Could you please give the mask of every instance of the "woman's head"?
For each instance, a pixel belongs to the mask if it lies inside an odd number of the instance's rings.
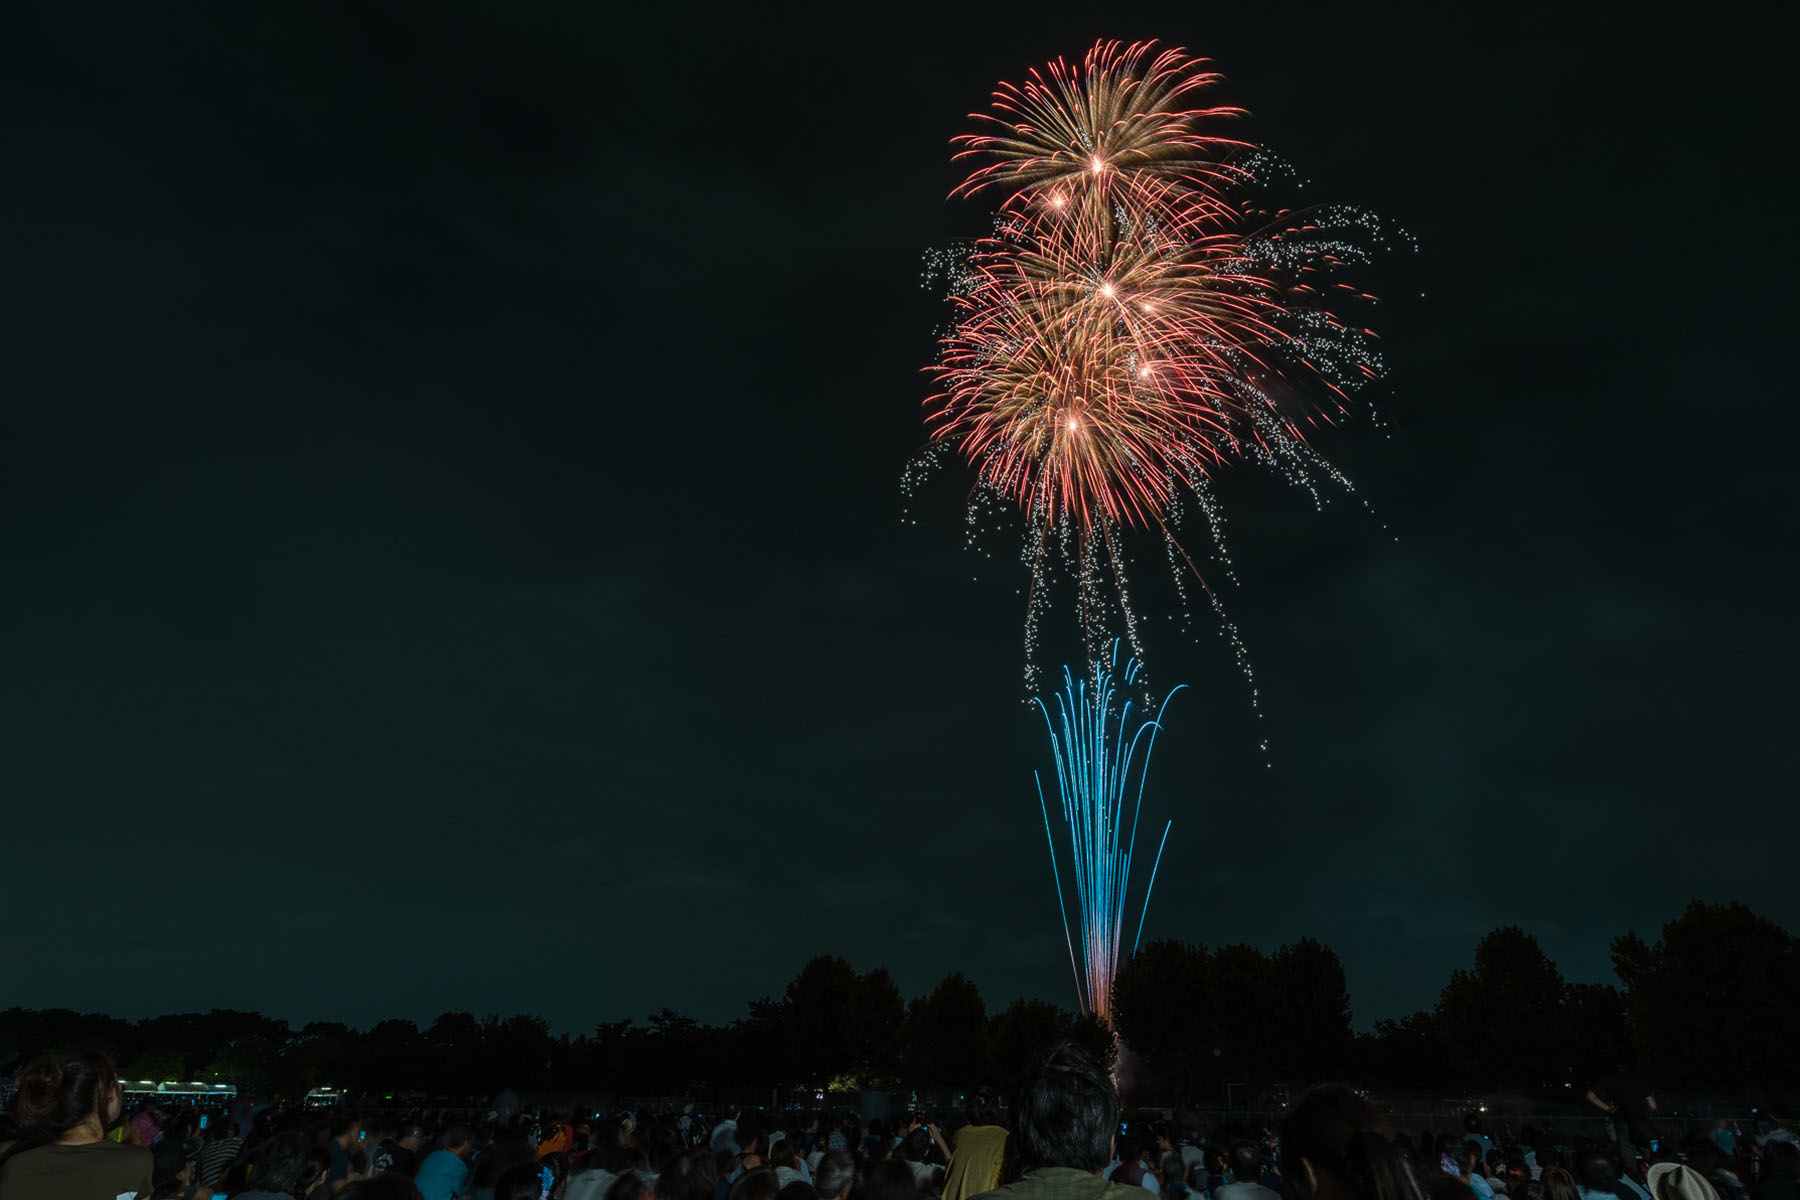
[[[103,1129],[118,1120],[122,1107],[122,1095],[116,1072],[109,1058],[96,1053],[68,1056],[46,1056],[23,1068],[16,1077],[17,1090],[9,1110],[21,1129],[40,1140],[53,1140],[92,1120]]]
[[[1540,1182],[1542,1200],[1580,1200],[1579,1190],[1572,1175],[1565,1169],[1559,1166],[1551,1166],[1542,1171]]]
[[[1366,1101],[1342,1086],[1326,1086],[1311,1091],[1299,1102],[1284,1123],[1280,1138],[1281,1173],[1305,1200],[1423,1200],[1424,1190],[1405,1157],[1385,1136],[1379,1113]]]

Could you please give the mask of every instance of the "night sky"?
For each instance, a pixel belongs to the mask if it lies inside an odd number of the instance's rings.
[[[1023,696],[1023,572],[1000,537],[991,560],[962,550],[964,472],[941,474],[903,527],[900,471],[917,448],[939,304],[919,284],[922,252],[983,227],[982,206],[949,201],[948,141],[1001,78],[1103,36],[1160,37],[1215,58],[1251,137],[1295,162],[1318,195],[1374,209],[1420,242],[1370,275],[1392,377],[1372,393],[1386,426],[1353,420],[1317,439],[1360,490],[1326,508],[1247,469],[1221,478],[1241,585],[1225,594],[1254,658],[1264,718],[1220,639],[1157,628],[1148,648],[1158,680],[1186,680],[1152,771],[1148,812],[1176,819],[1145,936],[1274,946],[1313,935],[1343,956],[1359,1026],[1427,1006],[1487,929],[1522,924],[1573,980],[1610,980],[1607,941],[1629,928],[1651,935],[1691,899],[1737,900],[1798,929],[1790,758],[1794,735],[1793,98],[1769,31],[1570,6],[976,5],[704,10],[426,2],[25,9],[6,39],[0,565],[0,773],[9,913],[1,1003],[149,1013],[221,1006],[356,1023],[456,1010],[541,1013],[568,1032],[662,1007],[727,1020],[822,952],[889,969],[909,995],[961,970],[998,1006],[1020,995],[1074,1003],[1031,779],[1049,751]]]

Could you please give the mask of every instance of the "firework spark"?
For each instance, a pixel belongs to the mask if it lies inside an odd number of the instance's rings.
[[[1033,580],[1027,607],[1027,683],[1037,686],[1032,656],[1049,577],[1060,561],[1075,575],[1089,659],[1114,631],[1143,653],[1125,583],[1125,531],[1153,530],[1179,575],[1198,580],[1246,664],[1240,642],[1193,558],[1177,537],[1184,511],[1198,507],[1228,575],[1229,562],[1209,480],[1223,464],[1246,458],[1269,467],[1321,500],[1319,481],[1349,482],[1308,445],[1311,428],[1347,412],[1354,391],[1383,372],[1373,333],[1325,304],[1374,299],[1335,280],[1340,269],[1366,262],[1381,229],[1366,214],[1339,206],[1275,208],[1263,192],[1283,172],[1278,160],[1214,129],[1242,110],[1200,103],[1220,79],[1202,59],[1149,43],[1100,42],[1076,65],[1059,59],[1018,85],[1002,83],[977,132],[956,137],[956,157],[972,167],[953,195],[999,194],[993,231],[936,268],[948,282],[952,316],[932,371],[939,388],[927,401],[928,463],[952,452],[976,471],[977,489],[1026,517],[1025,557]]]
[[[1092,678],[1076,681],[1066,667],[1054,719],[1048,705],[1036,699],[1050,737],[1057,776],[1075,914],[1071,920],[1058,847],[1039,778],[1038,791],[1077,992],[1082,1008],[1110,1025],[1110,998],[1121,947],[1145,781],[1167,696],[1153,718],[1140,714],[1134,723],[1132,701],[1118,702],[1117,681],[1132,687],[1140,666],[1130,658],[1118,675],[1119,643],[1115,640],[1109,658],[1092,663]],[[1130,952],[1135,953],[1170,823],[1166,822],[1143,895]]]

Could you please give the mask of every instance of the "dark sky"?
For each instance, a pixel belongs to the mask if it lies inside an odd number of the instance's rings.
[[[1355,421],[1319,439],[1366,497],[1326,509],[1244,470],[1222,479],[1242,585],[1226,597],[1255,656],[1264,720],[1218,639],[1156,636],[1157,676],[1186,682],[1151,775],[1150,809],[1177,822],[1145,934],[1272,947],[1311,934],[1342,954],[1359,1025],[1426,1006],[1488,928],[1522,924],[1573,979],[1608,979],[1607,941],[1628,928],[1651,934],[1691,898],[1735,899],[1800,928],[1792,870],[1794,693],[1792,96],[1767,30],[1569,6],[1001,5],[646,10],[626,23],[599,4],[462,6],[435,2],[183,7],[40,5],[17,13],[4,80],[4,426],[0,443],[0,774],[9,898],[4,1003],[148,1013],[225,1005],[356,1023],[456,1009],[541,1012],[569,1031],[665,1006],[724,1020],[823,951],[890,968],[909,995],[961,970],[997,1005],[1020,995],[1072,1000],[1030,775],[1049,755],[1020,690],[1021,571],[962,551],[956,471],[902,528],[899,472],[917,447],[937,306],[918,285],[921,252],[982,224],[977,207],[949,202],[948,141],[1001,77],[1106,36],[1159,36],[1217,59],[1254,137],[1297,163],[1319,194],[1372,208],[1418,236],[1421,252],[1382,266],[1386,430]]]

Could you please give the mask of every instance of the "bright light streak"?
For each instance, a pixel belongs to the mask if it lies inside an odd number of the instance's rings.
[[[1133,703],[1127,699],[1115,711],[1119,642],[1115,639],[1109,659],[1093,663],[1091,680],[1076,681],[1066,666],[1055,718],[1042,699],[1036,699],[1050,736],[1061,800],[1076,919],[1072,923],[1059,860],[1063,859],[1044,797],[1041,778],[1034,771],[1072,970],[1081,1007],[1110,1026],[1112,985],[1117,971],[1145,782],[1163,710],[1181,684],[1165,696],[1153,720],[1140,714],[1134,724]],[[1144,891],[1131,953],[1135,953],[1171,822],[1166,823]],[[1132,687],[1141,665],[1132,657],[1123,667],[1123,685]],[[1082,953],[1075,953],[1078,934]],[[1128,834],[1126,807],[1130,807]]]

